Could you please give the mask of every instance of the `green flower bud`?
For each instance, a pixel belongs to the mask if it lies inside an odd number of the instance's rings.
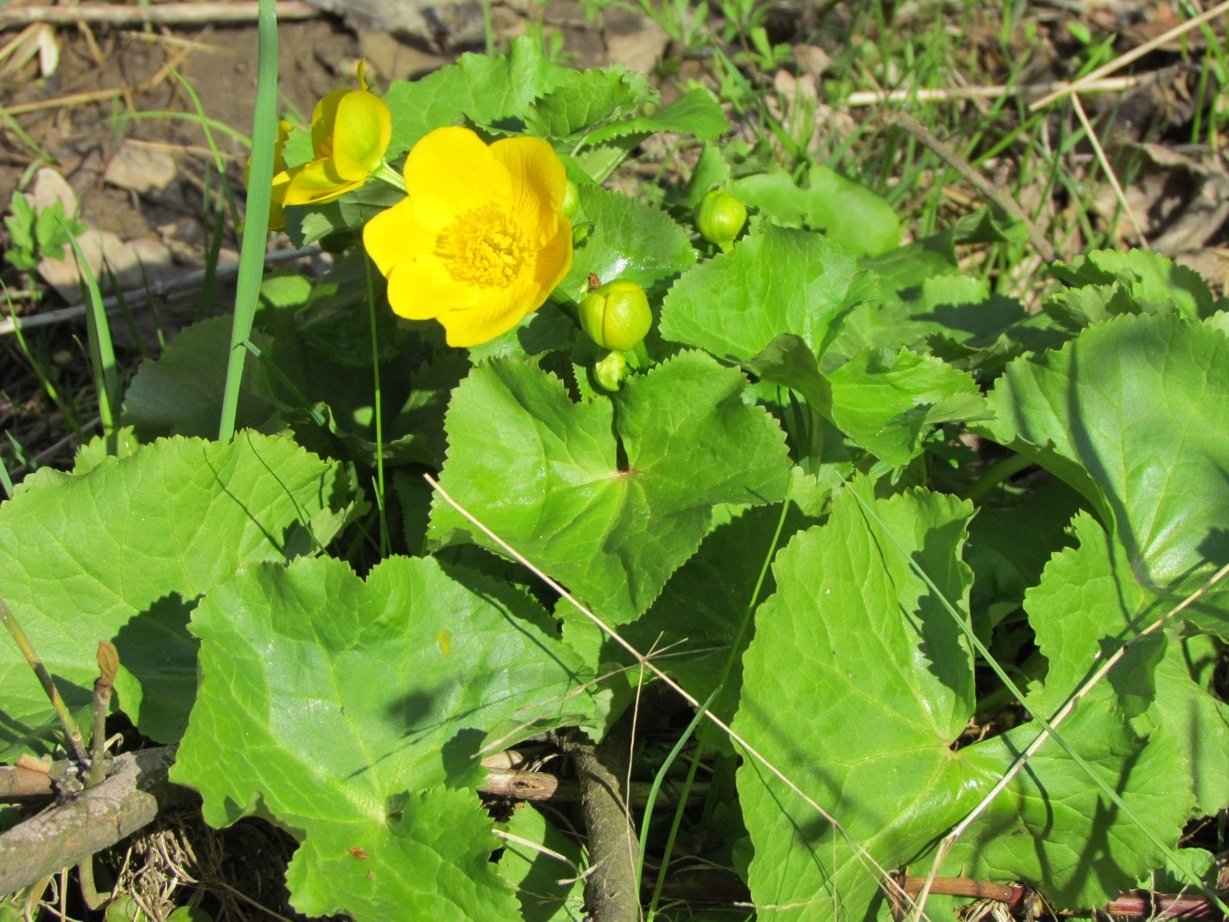
[[[735,240],[745,224],[747,219],[746,207],[738,198],[724,191],[714,190],[708,193],[702,201],[697,214],[697,227],[704,238],[719,247],[724,252],[729,252]]]
[[[580,317],[582,328],[597,345],[619,352],[631,349],[643,340],[652,325],[652,315],[644,289],[633,281],[617,280],[588,295],[580,306]]]
[[[569,179],[566,183],[564,196],[559,209],[561,214],[570,219],[574,217],[578,211],[580,202],[579,197],[579,189],[575,182]]]
[[[603,389],[611,392],[618,391],[629,372],[628,361],[622,352],[611,352],[595,365],[593,370],[596,383]]]

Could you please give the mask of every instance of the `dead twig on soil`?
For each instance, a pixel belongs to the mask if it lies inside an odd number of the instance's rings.
[[[65,867],[88,860],[94,854],[119,842],[151,822],[161,807],[174,798],[176,789],[168,780],[167,773],[173,759],[174,747],[162,747],[122,755],[116,758],[110,775],[104,782],[62,805],[50,809],[22,823],[0,836],[0,894],[5,894],[34,883]]]
[[[146,286],[104,299],[103,306],[106,311],[118,310],[122,304],[132,308],[150,301],[162,299],[197,291],[210,273],[203,269],[188,273],[179,278]],[[38,327],[76,319],[85,315],[86,308],[83,304],[39,313],[23,317],[11,317],[0,319],[0,336],[11,334],[19,329],[24,331]],[[275,265],[319,254],[320,250],[314,246],[301,249],[280,251],[267,254],[265,258],[265,266]],[[239,266],[238,262],[224,266],[218,266],[213,271],[213,278],[218,281],[228,281],[237,275]]]
[[[585,908],[594,922],[637,922],[641,917],[639,894],[636,883],[639,845],[633,820],[628,807],[624,779],[627,773],[632,735],[629,713],[619,720],[599,745],[580,739],[566,741],[564,749],[572,755],[577,773],[581,807],[585,820],[592,873],[585,879]]]
[[[887,121],[902,128],[931,150],[946,164],[954,170],[986,199],[1020,222],[1027,228],[1031,245],[1044,261],[1051,262],[1057,259],[1057,253],[1051,243],[1018,203],[1013,196],[994,186],[976,171],[969,162],[949,145],[937,137],[907,113],[897,112],[886,116]]]
[[[8,7],[0,9],[0,29],[37,23],[73,25],[81,23],[116,26],[139,24],[197,24],[254,23],[257,19],[259,3],[255,2],[185,2],[181,3],[159,3],[135,5],[100,3],[85,3],[69,6]],[[300,0],[278,0],[274,7],[278,21],[303,20],[325,16],[322,11]]]
[[[940,102],[971,100],[996,100],[1008,95],[1022,97],[1041,96],[1066,89],[1071,85],[1064,81],[1050,81],[1034,84],[1008,84],[886,90],[854,91],[843,99],[844,106],[861,107],[891,103]],[[1079,89],[1080,93],[1105,93],[1122,92],[1157,82],[1168,72],[1177,68],[1167,68],[1149,73],[1090,81]]]

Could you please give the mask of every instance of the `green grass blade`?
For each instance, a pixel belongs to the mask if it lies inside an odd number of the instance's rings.
[[[259,63],[253,131],[253,144],[245,228],[243,233],[229,359],[219,427],[219,441],[228,442],[233,438],[246,351],[242,346],[251,334],[262,279],[271,195],[277,123],[276,111],[278,68],[276,21],[273,0],[260,0],[258,20],[259,38]]]
[[[97,280],[76,237],[64,221],[59,221],[60,225],[68,239],[81,276],[81,282],[87,301],[86,320],[92,375],[97,393],[99,413],[109,452],[114,452],[117,423],[116,413],[120,394],[119,371],[115,356],[108,318]]]

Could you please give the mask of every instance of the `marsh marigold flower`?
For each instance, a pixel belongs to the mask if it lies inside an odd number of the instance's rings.
[[[362,186],[381,163],[391,139],[391,115],[384,101],[369,91],[364,65],[361,61],[358,67],[359,90],[335,90],[320,100],[314,108],[311,120],[311,133],[314,158],[311,162],[290,170],[283,198],[284,205],[323,204]]]
[[[411,150],[404,169],[407,198],[373,218],[364,228],[364,247],[388,281],[388,297],[394,312],[411,320],[437,319],[445,328],[449,346],[479,345],[514,327],[523,317],[539,308],[572,266],[571,222],[560,213],[567,182],[564,167],[548,143],[532,137],[506,138],[487,146],[472,130],[447,126],[428,133]]]

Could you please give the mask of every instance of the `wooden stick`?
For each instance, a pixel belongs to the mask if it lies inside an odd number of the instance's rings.
[[[113,845],[150,823],[158,813],[160,804],[173,796],[167,773],[175,751],[173,747],[161,747],[118,756],[113,765],[111,774],[104,782],[66,803],[43,812],[0,835],[0,895],[29,885],[62,869],[88,859],[97,852]]]
[[[199,289],[208,273],[203,269],[190,272],[179,278],[128,291],[121,296],[114,296],[103,300],[104,308],[109,311],[118,309],[122,303],[130,307],[153,300],[194,292]],[[0,336],[13,333],[18,328],[24,331],[33,328],[76,319],[84,315],[86,309],[82,304],[20,317],[11,317],[0,319]],[[318,247],[311,246],[302,249],[271,252],[266,255],[265,264],[271,266],[305,257],[317,255],[320,251]],[[238,263],[215,267],[214,274],[216,280],[228,280],[238,273]]]
[[[898,102],[943,102],[955,100],[995,99],[1008,95],[1014,95],[1026,97],[1043,95],[1067,89],[1071,84],[1063,81],[1049,81],[1035,84],[980,85],[953,87],[856,91],[844,99],[844,104],[851,107],[859,107]],[[1079,88],[1081,93],[1120,92],[1160,80],[1164,72],[1156,71],[1145,74],[1092,80]]]
[[[9,7],[0,8],[0,29],[37,23],[64,25],[87,23],[114,26],[141,24],[211,24],[256,22],[259,3],[239,0],[236,2],[196,2],[135,5],[100,3],[86,3],[70,6]],[[323,17],[322,11],[300,0],[278,0],[274,7],[278,21],[302,20]]]

